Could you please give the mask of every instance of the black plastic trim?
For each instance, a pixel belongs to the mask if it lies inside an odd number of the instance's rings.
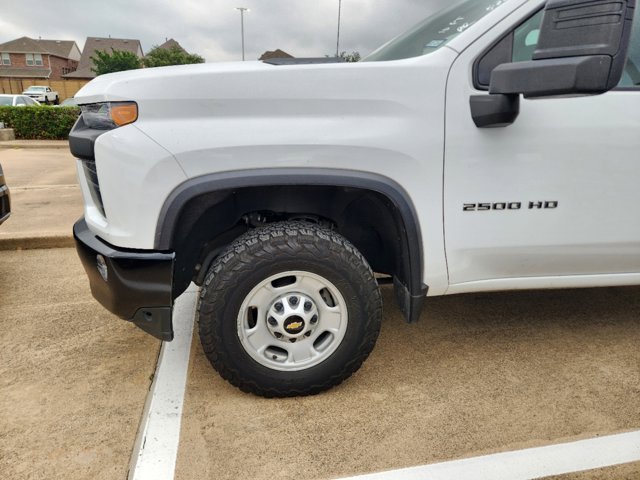
[[[606,80],[611,69],[611,57],[604,55],[595,56],[572,57],[505,64],[500,65],[493,70],[491,77],[491,85],[489,90],[490,94],[499,94],[516,95],[522,93],[525,98],[548,97],[553,96],[583,94],[600,94],[607,91]]]
[[[207,175],[191,179],[177,187],[167,198],[161,210],[155,238],[155,250],[173,250],[171,243],[175,229],[183,210],[187,203],[198,196],[218,191],[249,187],[298,185],[313,186],[330,186],[358,188],[377,192],[388,198],[400,212],[404,224],[403,252],[408,252],[408,258],[403,260],[409,273],[408,286],[411,295],[423,296],[426,291],[422,281],[423,259],[422,243],[417,213],[408,193],[396,181],[383,176],[359,171],[310,168],[274,168],[227,172]]]
[[[314,64],[322,64],[345,63],[344,59],[340,57],[314,57],[310,58],[278,58],[263,60],[263,62],[272,65],[278,66],[291,65]]]
[[[137,311],[132,321],[139,328],[155,337],[165,341],[173,341],[174,335],[172,325],[172,307],[156,307],[154,308],[143,308]]]
[[[489,90],[491,72],[495,67],[503,63],[511,63],[513,56],[513,48],[514,32],[518,27],[515,28],[495,42],[476,59],[473,66],[473,75],[474,87],[479,90]]]
[[[520,111],[520,95],[498,95],[484,94],[482,95],[472,95],[470,98],[470,103],[472,118],[475,124],[479,128],[490,128],[505,127],[514,123],[518,116]]]
[[[95,160],[94,149],[95,142],[99,136],[109,131],[110,130],[101,130],[88,128],[81,115],[74,125],[69,135],[69,145],[72,155],[83,160]]]
[[[132,321],[146,331],[163,340],[170,340],[174,337],[171,322],[173,272],[175,257],[174,253],[150,251],[136,251],[117,248],[103,241],[90,231],[85,220],[81,219],[74,225],[73,230],[78,255],[88,276],[93,297],[108,310],[121,318]],[[102,274],[97,263],[99,254],[103,258]],[[102,277],[106,271],[106,280]]]
[[[109,130],[100,130],[87,127],[81,114],[74,125],[69,135],[69,144],[72,155],[78,158],[82,161],[83,169],[90,195],[95,205],[103,216],[106,217],[96,167],[94,150],[95,142],[99,136]]]

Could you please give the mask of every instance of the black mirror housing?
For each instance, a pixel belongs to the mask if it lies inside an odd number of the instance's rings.
[[[626,61],[635,9],[635,0],[548,0],[544,13],[538,46],[531,61],[499,65],[492,73],[489,92],[493,94],[523,94],[525,98],[570,95],[601,94],[615,87],[621,79]]]
[[[475,95],[470,97],[470,104],[473,121],[478,128],[492,128],[505,127],[512,124],[519,115],[520,107],[520,95]]]
[[[505,64],[496,67],[492,74],[489,92],[493,94],[523,94],[525,98],[577,95],[599,94],[609,90],[608,84],[611,68],[611,57],[603,55],[555,59]]]

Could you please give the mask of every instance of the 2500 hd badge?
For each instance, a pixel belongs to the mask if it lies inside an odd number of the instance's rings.
[[[523,202],[499,202],[497,203],[469,203],[463,205],[463,211],[510,211],[523,209]],[[559,201],[529,201],[527,210],[543,209],[541,210],[552,209],[556,209],[559,205]]]

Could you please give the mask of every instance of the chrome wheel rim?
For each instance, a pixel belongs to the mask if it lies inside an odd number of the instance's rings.
[[[343,340],[347,329],[348,315],[346,303],[342,295],[332,282],[314,273],[301,271],[287,271],[269,277],[254,287],[244,299],[237,318],[238,336],[245,351],[258,363],[271,369],[283,371],[295,371],[307,369],[317,365],[329,358],[336,350]]]

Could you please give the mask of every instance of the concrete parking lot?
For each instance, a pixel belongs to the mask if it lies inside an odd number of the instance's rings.
[[[407,325],[394,305],[391,288],[383,287],[385,314],[380,338],[374,352],[357,374],[337,388],[314,397],[269,400],[242,393],[222,380],[206,361],[197,336],[193,337],[185,394],[175,478],[327,479],[484,455],[640,430],[640,287],[463,295],[429,299],[419,324]],[[70,226],[82,212],[74,162],[66,150],[0,149],[0,158],[14,195],[14,216],[0,228],[0,352],[0,469],[4,478],[125,479],[157,362],[160,342],[109,314],[92,299],[84,272],[72,248],[43,249],[52,243],[71,246]],[[640,478],[640,462],[552,478],[578,480]],[[193,322],[188,316],[176,322]]]
[[[67,148],[44,149],[22,148],[0,148],[0,159],[12,196],[12,218],[0,227],[0,249],[33,248],[42,248],[65,245],[69,247],[73,246],[70,235],[70,229],[74,221],[82,215],[82,205],[80,189],[76,179],[75,161]]]
[[[4,479],[122,479],[126,476],[133,443],[157,359],[160,342],[146,335],[131,325],[116,319],[97,304],[91,297],[84,271],[73,249],[0,251],[0,468]]]
[[[329,393],[301,399],[267,400],[244,394],[227,384],[212,371],[197,342],[193,347],[176,478],[305,478],[322,479],[391,469],[603,435],[640,428],[640,289],[632,288],[463,295],[429,300],[420,323],[407,326],[393,303],[392,292],[387,286],[384,291],[386,313],[379,342],[370,358],[354,377]],[[631,478],[640,478],[640,463],[600,472],[600,476],[578,475],[570,478],[620,478],[619,471]]]

